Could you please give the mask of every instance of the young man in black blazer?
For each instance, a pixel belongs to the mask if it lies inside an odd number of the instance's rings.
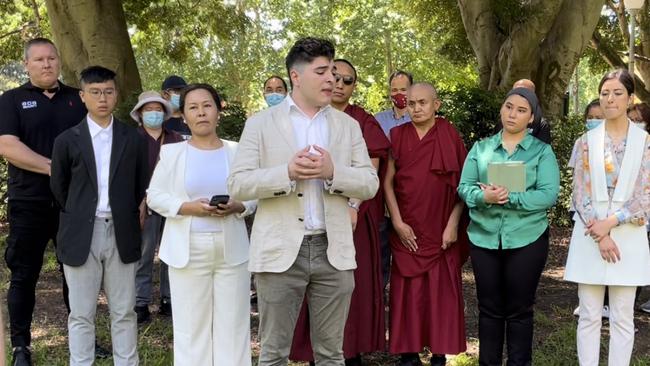
[[[57,254],[64,266],[64,272],[70,288],[69,298],[71,310],[68,321],[70,357],[70,365],[93,364],[95,329],[93,321],[95,317],[97,296],[102,285],[106,293],[110,310],[114,363],[121,365],[137,365],[137,324],[135,311],[135,266],[141,254],[141,237],[138,210],[146,189],[146,146],[137,131],[114,118],[112,113],[117,103],[117,91],[114,72],[100,66],[92,66],[82,71],[80,96],[89,114],[77,125],[64,132],[55,139],[52,160],[50,185],[55,198],[62,208],[59,225]]]

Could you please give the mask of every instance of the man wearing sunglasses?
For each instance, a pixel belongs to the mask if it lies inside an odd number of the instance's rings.
[[[378,173],[380,180],[380,188],[374,198],[362,202],[351,199],[349,211],[354,230],[353,237],[356,254],[357,267],[354,273],[355,288],[352,294],[343,341],[343,349],[346,366],[362,365],[360,354],[385,350],[385,329],[383,291],[383,280],[381,267],[382,257],[379,249],[379,224],[383,221],[384,208],[381,184],[387,161],[390,143],[375,118],[359,106],[348,103],[356,86],[357,72],[352,63],[344,59],[335,59],[334,64],[335,81],[332,93],[331,106],[349,115],[359,123],[371,162]],[[311,347],[307,307],[303,306],[295,330],[290,359],[297,361],[314,361]]]

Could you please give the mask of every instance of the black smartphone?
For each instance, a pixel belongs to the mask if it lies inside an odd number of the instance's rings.
[[[229,195],[214,195],[211,199],[209,203],[210,206],[216,206],[220,204],[227,204],[230,198]]]

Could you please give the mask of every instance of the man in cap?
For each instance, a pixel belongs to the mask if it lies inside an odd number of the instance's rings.
[[[164,99],[169,102],[172,108],[172,113],[170,118],[165,121],[164,126],[169,129],[178,132],[184,139],[188,139],[191,135],[191,133],[184,121],[180,109],[180,95],[182,91],[187,85],[186,81],[182,77],[175,75],[171,75],[164,80],[161,87],[161,94]]]

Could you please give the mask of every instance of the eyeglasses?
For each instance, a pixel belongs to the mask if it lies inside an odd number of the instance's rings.
[[[115,94],[115,89],[111,88],[105,89],[96,89],[92,88],[87,91],[87,93],[93,97],[93,98],[98,99],[103,95],[104,95],[108,98],[114,96]]]
[[[349,76],[349,75],[344,76],[337,74],[336,73],[335,78],[336,83],[337,83],[342,80],[344,84],[348,86],[353,84],[355,80],[353,76]]]

